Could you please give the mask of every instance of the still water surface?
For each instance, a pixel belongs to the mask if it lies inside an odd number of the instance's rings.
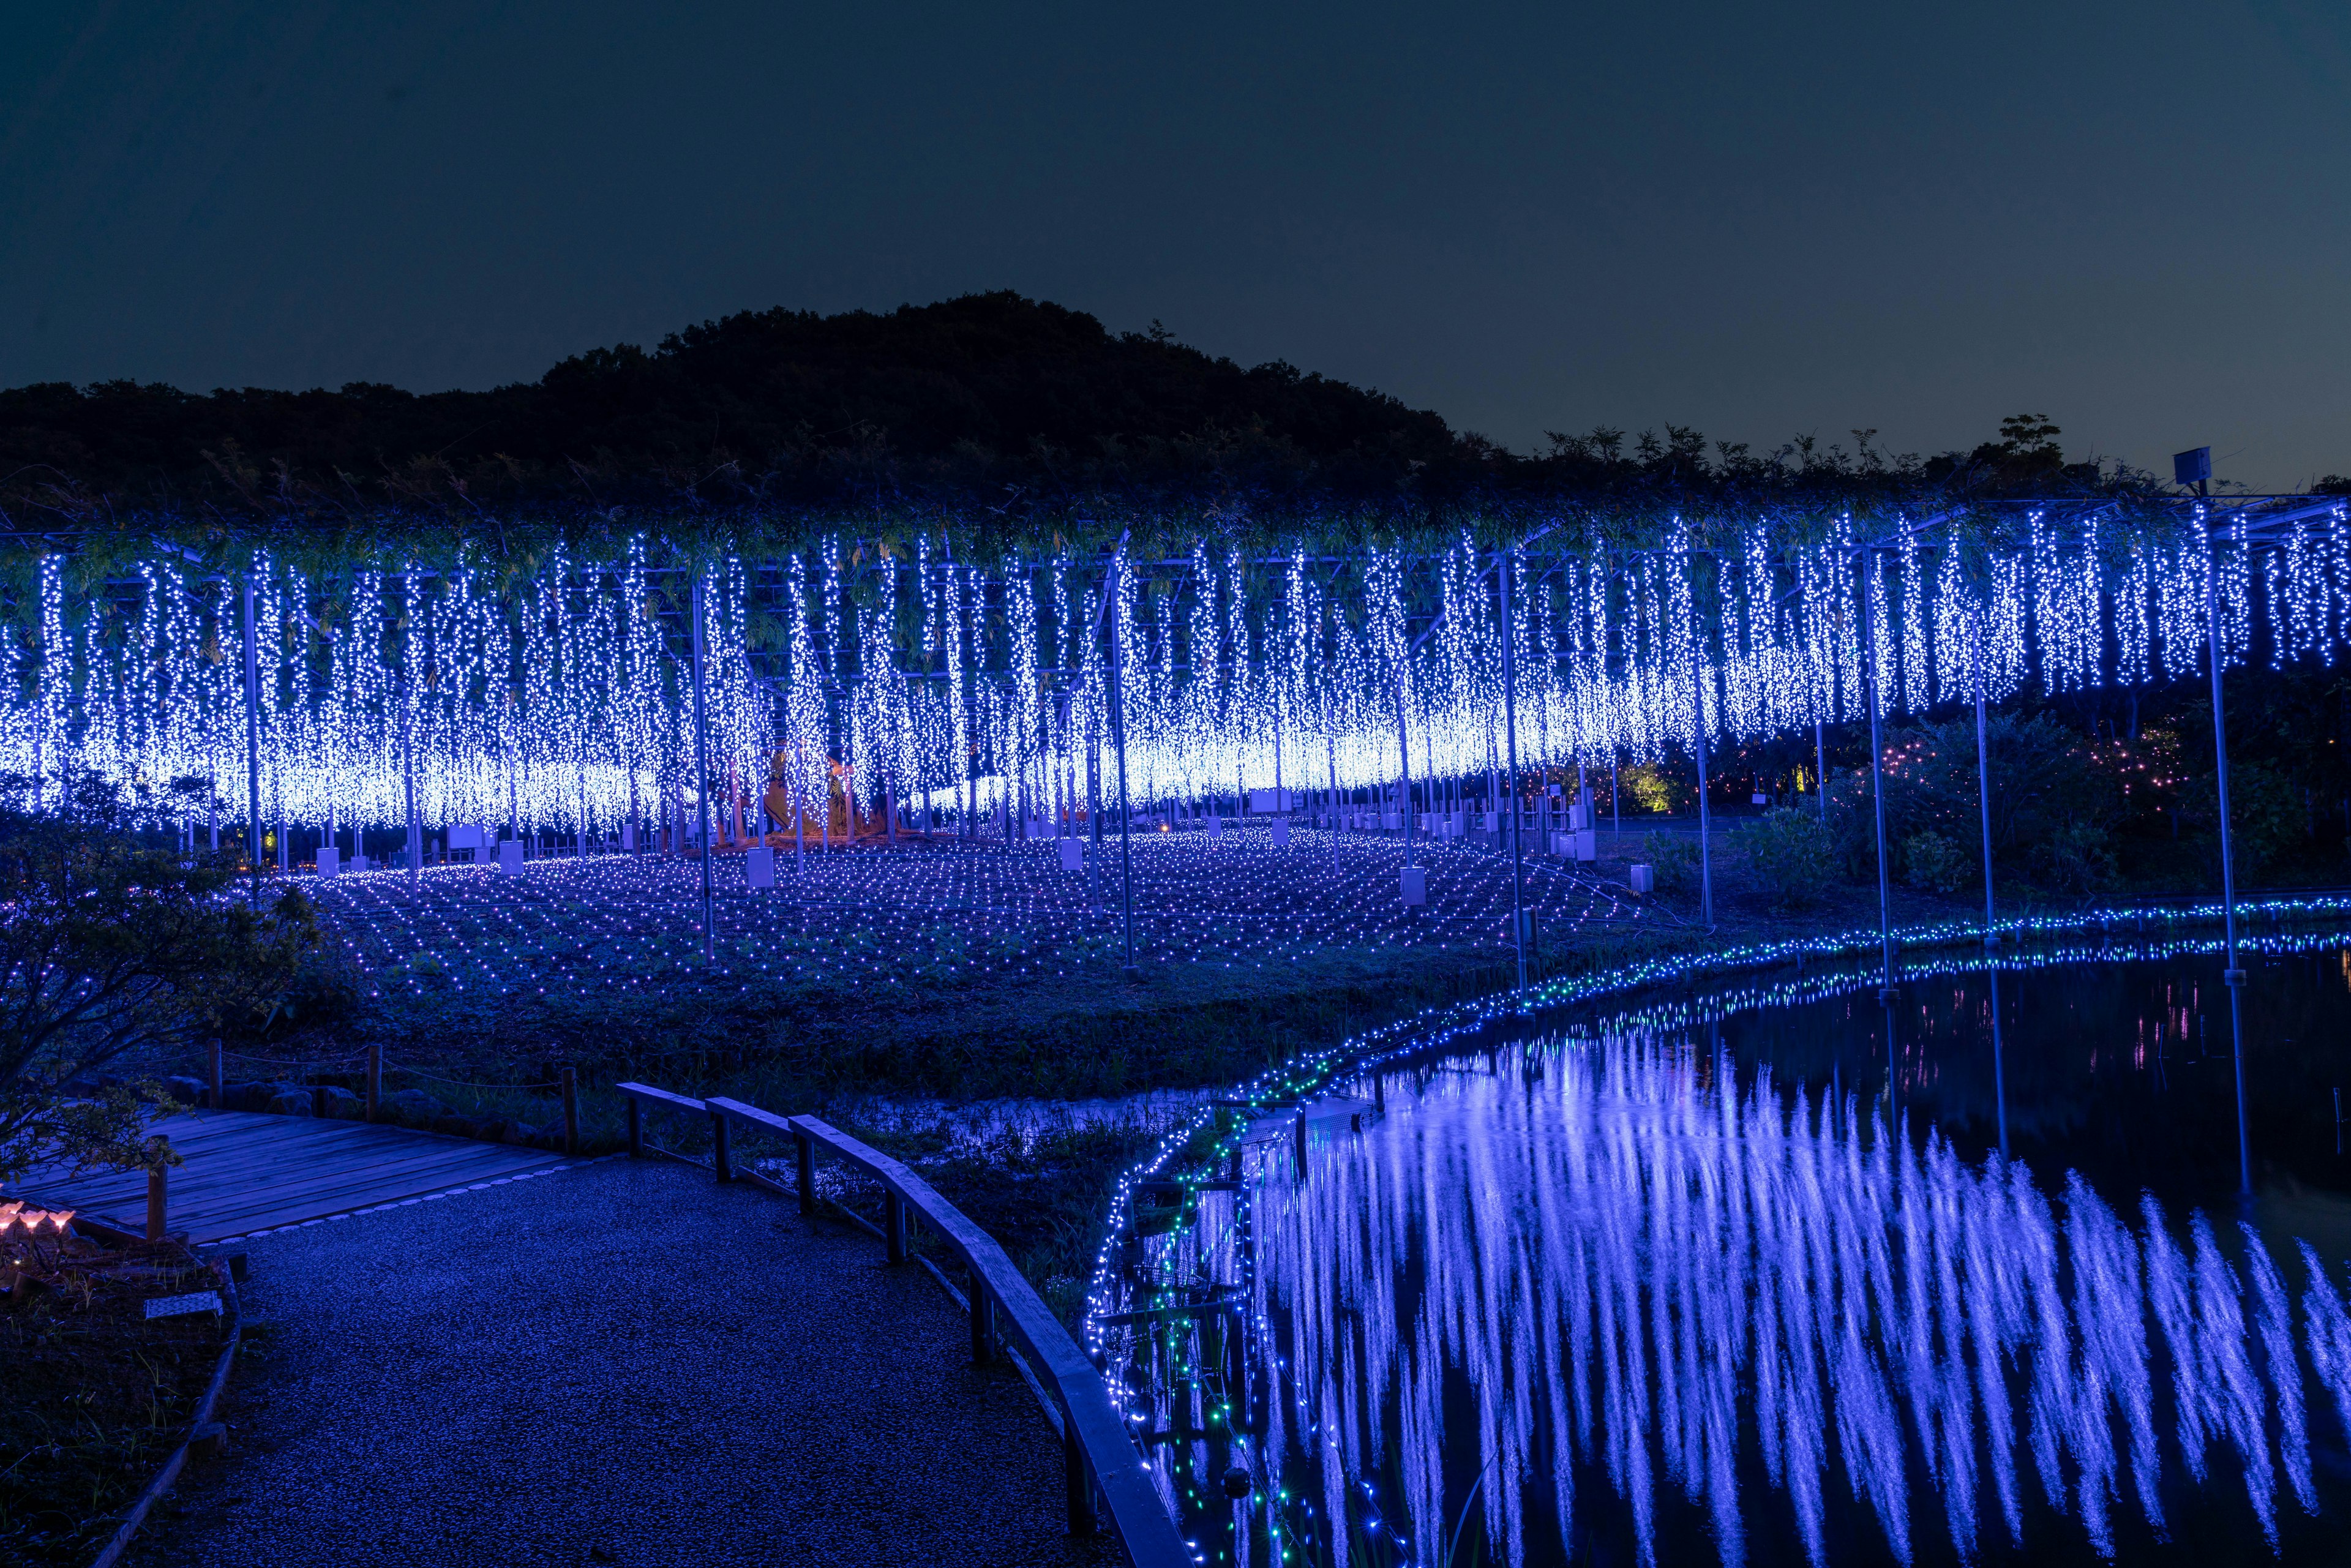
[[[1212,1562],[1765,1563],[2351,1561],[2351,1326],[2344,1294],[2351,1219],[2334,1091],[2351,1077],[2351,952],[2247,957],[2245,1077],[2254,1197],[2240,1197],[2235,1082],[2218,957],[2116,958],[1911,977],[1882,1006],[1872,984],[1813,977],[1792,1001],[1669,1001],[1572,1019],[1474,1052],[1391,1066],[1359,1087],[1372,1105],[1312,1123],[1303,1155],[1278,1126],[1250,1155],[1239,1192],[1207,1194],[1193,1223],[1153,1242],[1162,1278],[1244,1291],[1251,1329],[1237,1359],[1213,1329],[1137,1337],[1127,1379],[1167,1440],[1173,1486]],[[1228,1503],[1217,1484],[1236,1464],[1281,1487]]]

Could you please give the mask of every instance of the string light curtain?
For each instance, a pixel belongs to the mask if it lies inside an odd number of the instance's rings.
[[[1206,538],[1172,560],[1081,561],[1067,552],[976,564],[919,538],[910,554],[833,540],[776,561],[656,565],[643,538],[604,560],[555,549],[527,573],[477,559],[309,573],[259,551],[250,558],[263,814],[316,831],[404,824],[474,822],[567,835],[647,821],[695,787],[685,618],[694,570],[705,580],[705,699],[714,788],[782,786],[792,810],[828,813],[835,783],[868,814],[906,801],[1071,818],[1104,777],[1111,635],[1120,638],[1131,788],[1141,803],[1224,799],[1269,787],[1385,790],[1399,779],[1493,778],[1506,758],[1500,638],[1514,642],[1518,751],[1524,767],[1608,766],[1687,751],[1700,723],[1716,747],[1861,717],[1868,658],[1891,716],[2039,684],[2053,693],[2190,677],[2203,669],[2207,591],[2217,591],[2224,667],[2253,656],[2257,632],[2273,666],[2331,660],[2351,632],[2351,522],[2341,506],[2273,531],[2257,551],[2239,526],[2139,530],[2032,512],[1997,537],[1956,524],[1898,529],[1875,546],[1849,517],[1823,519],[1797,545],[1771,526],[1670,525],[1653,548],[1481,549],[1468,534],[1433,556],[1374,546],[1337,559],[1296,542],[1258,558]],[[51,809],[77,770],[144,790],[155,816],[186,824],[244,814],[244,564],[211,570],[174,550],[131,566],[85,578],[68,555],[43,556],[13,606],[16,681],[0,690],[0,762],[30,808]]]

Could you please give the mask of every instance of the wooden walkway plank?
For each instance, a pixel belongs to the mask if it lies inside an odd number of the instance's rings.
[[[169,1137],[185,1162],[169,1174],[168,1228],[200,1244],[564,1167],[575,1162],[548,1150],[487,1143],[379,1124],[259,1113],[198,1112],[165,1119],[152,1129]],[[144,1226],[147,1183],[143,1173],[96,1172],[77,1176],[53,1166],[37,1168],[9,1190],[44,1207],[72,1208],[126,1229]]]

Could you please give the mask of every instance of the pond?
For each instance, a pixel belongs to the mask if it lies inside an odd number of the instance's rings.
[[[2243,1120],[2252,1192],[2243,1194],[2229,1002],[2217,955],[2074,947],[1908,975],[1883,1002],[1872,976],[1788,973],[1723,995],[1653,998],[1533,1020],[1384,1064],[1306,1113],[1261,1118],[1207,1189],[1139,1216],[1122,1259],[1133,1289],[1102,1340],[1205,1560],[1269,1563],[1780,1563],[2341,1561],[2351,1499],[2351,1319],[2345,1307],[2351,1202],[2338,1090],[2351,1076],[2351,949],[2336,936],[2245,954]]]

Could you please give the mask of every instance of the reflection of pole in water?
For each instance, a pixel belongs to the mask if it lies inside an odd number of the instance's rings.
[[[2241,992],[2245,975],[2239,959],[2234,905],[2232,850],[2227,754],[2222,696],[2223,655],[2218,591],[2221,562],[2217,547],[2211,552],[2207,569],[2208,657],[2215,747],[2215,788],[2220,825],[2226,955],[2223,981],[2229,990],[2241,1171],[2241,1196],[2251,1196],[2250,1152],[2245,1120],[2241,1008]],[[2199,494],[2205,490],[2207,482],[2199,481]]]
[[[1991,1025],[1999,1153],[2003,1162],[2011,1156],[2005,1110],[2004,1076],[1999,971],[1995,967],[1991,972]]]
[[[1551,1059],[1538,1093],[1506,1074],[1452,1073],[1423,1091],[1450,1112],[1328,1146],[1307,1183],[1266,1186],[1249,1248],[1262,1247],[1270,1336],[1250,1345],[1251,1375],[1272,1385],[1254,1474],[1314,1523],[1268,1507],[1231,1561],[1278,1562],[1282,1535],[1343,1531],[1355,1490],[1413,1536],[1483,1536],[1498,1560],[1521,1561],[1552,1521],[1571,1542],[1596,1517],[1630,1515],[1631,1561],[1656,1568],[1661,1506],[1677,1491],[1708,1515],[1726,1565],[1750,1556],[1740,1453],[1753,1432],[1796,1552],[1752,1553],[1823,1564],[1849,1505],[1904,1562],[1933,1511],[1961,1561],[2001,1537],[2024,1549],[2026,1492],[2035,1476],[2098,1554],[2113,1561],[2121,1528],[2166,1529],[2156,1368],[2168,1365],[2189,1475],[2200,1479],[2207,1452],[2233,1448],[2254,1524],[2275,1542],[2282,1494],[2316,1512],[2299,1368],[2314,1364],[2338,1408],[2351,1408],[2351,1316],[2319,1269],[2302,1332],[2260,1234],[2226,1251],[2203,1215],[2174,1227],[2150,1198],[2134,1226],[2072,1176],[2058,1195],[2018,1167],[1965,1165],[1939,1136],[1907,1141],[1883,1109],[1864,1119],[1784,1100],[1765,1076],[1741,1090],[1729,1062],[1693,1073],[1690,1030],[1621,1038]],[[1525,1375],[1529,1387],[1458,1411],[1458,1380],[1491,1391]],[[1512,1204],[1428,1202],[1452,1191],[1510,1193]],[[1458,1485],[1474,1464],[1485,1480],[1464,1503]],[[1609,1486],[1580,1488],[1582,1467],[1604,1469]],[[1221,1239],[1201,1228],[1202,1260]]]
[[[1888,1092],[1890,1096],[1898,1089],[1898,1068],[1896,1032],[1895,1005],[1896,994],[1891,986],[1880,988],[1879,995],[1883,1004],[1886,1018],[1886,1056],[1888,1067]]]

